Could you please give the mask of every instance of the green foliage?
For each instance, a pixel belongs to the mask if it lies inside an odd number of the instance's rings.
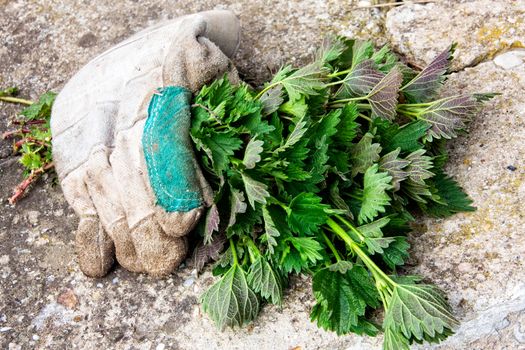
[[[0,91],[0,101],[24,104],[28,106],[21,111],[19,117],[12,121],[16,128],[3,134],[4,139],[10,138],[14,140],[13,145],[13,149],[15,153],[20,155],[19,163],[24,167],[24,180],[15,188],[12,196],[9,200],[12,204],[21,198],[26,192],[32,183],[45,173],[53,169],[50,123],[51,109],[56,96],[55,92],[47,92],[41,95],[38,100],[34,103],[30,101],[14,97],[18,92],[18,88],[12,87]]]
[[[194,99],[191,135],[196,147],[198,159],[215,194],[215,205],[208,210],[206,230],[200,231],[208,245],[199,246],[199,256],[219,260],[214,272],[222,277],[202,296],[203,308],[220,327],[240,325],[254,318],[258,309],[255,299],[280,304],[282,300],[282,288],[290,274],[312,274],[315,303],[310,317],[321,327],[338,333],[377,334],[381,329],[370,317],[371,312],[381,306],[386,310],[383,325],[384,349],[407,349],[414,342],[438,342],[450,335],[457,324],[443,295],[436,287],[423,284],[417,278],[397,276],[396,269],[407,261],[410,247],[405,236],[415,207],[431,215],[447,216],[457,212],[473,210],[471,202],[456,182],[443,172],[443,166],[448,158],[445,145],[492,94],[454,96],[432,101],[443,83],[451,54],[449,50],[439,56],[429,67],[418,73],[401,64],[387,46],[376,51],[371,43],[338,38],[323,46],[314,62],[300,69],[285,65],[259,93],[242,83],[234,87],[225,76],[200,90]],[[217,246],[222,246],[225,235],[231,244],[221,256],[217,256]]]

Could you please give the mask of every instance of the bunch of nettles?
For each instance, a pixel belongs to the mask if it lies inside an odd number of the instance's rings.
[[[474,210],[470,200],[457,183],[446,174],[443,167],[448,158],[445,142],[455,137],[492,94],[463,95],[436,97],[445,79],[454,48],[450,47],[419,73],[402,63],[386,46],[376,51],[371,43],[338,38],[322,48],[313,63],[299,69],[285,65],[259,93],[246,84],[232,85],[225,76],[202,88],[193,99],[191,134],[199,161],[215,193],[214,202],[198,229],[203,239],[194,252],[194,262],[199,270],[211,259],[216,261],[212,272],[220,278],[201,296],[203,309],[219,327],[242,325],[254,319],[264,303],[281,304],[284,289],[291,274],[307,273],[313,276],[312,287],[316,302],[310,318],[323,328],[341,334],[354,333],[372,335],[384,332],[384,349],[408,349],[411,343],[438,342],[450,335],[458,324],[442,291],[416,276],[398,276],[395,270],[409,258],[407,236],[416,209],[433,216],[446,217],[458,212]],[[382,324],[377,324],[373,311],[381,307],[385,310]]]
[[[0,101],[21,104],[26,106],[12,122],[14,128],[2,134],[3,139],[13,139],[13,153],[20,155],[19,161],[24,168],[23,174],[24,178],[15,188],[9,202],[13,204],[23,197],[31,186],[45,173],[53,169],[50,123],[51,111],[56,95],[56,93],[50,91],[42,94],[36,102],[17,97],[18,89],[14,87],[0,90]]]

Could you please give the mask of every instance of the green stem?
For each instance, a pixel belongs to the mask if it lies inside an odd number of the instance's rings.
[[[371,118],[367,116],[362,113],[359,113],[358,116],[370,122],[372,122],[372,119]]]
[[[234,261],[234,265],[238,265],[238,258],[235,245],[232,238],[229,239],[230,245],[230,247],[232,252],[232,256]]]
[[[246,242],[247,242],[248,249],[247,249],[249,254],[251,263],[253,264],[257,258],[255,254],[257,254],[257,256],[260,256],[260,252],[259,250],[251,238],[247,238]]]
[[[321,233],[327,244],[330,249],[334,255],[337,261],[338,262],[342,260],[338,252],[333,244],[324,232],[321,232]]]
[[[372,110],[371,109],[371,108],[370,104],[366,103],[364,104],[357,104],[357,108],[360,109]]]
[[[367,96],[363,96],[359,97],[349,98],[345,99],[335,100],[329,103],[330,104],[346,103],[354,101],[359,101],[368,99],[367,98]]]
[[[330,227],[334,230],[334,231],[348,246],[363,262],[369,269],[378,283],[384,282],[388,286],[392,288],[398,285],[376,265],[370,258],[352,238],[347,234],[345,230],[340,227],[333,219],[329,218],[326,223]],[[358,232],[356,228],[348,222],[349,227],[354,231]]]
[[[335,215],[335,217],[351,230],[353,232],[354,232],[361,241],[364,241],[365,239],[365,238],[357,228],[356,228],[348,221],[339,215]]]
[[[353,68],[351,68],[349,69],[337,72],[330,74],[326,75],[330,78],[336,77],[347,74],[351,72]]]
[[[0,101],[8,102],[13,103],[17,103],[27,105],[32,105],[33,103],[32,101],[25,99],[12,97],[6,96],[2,96],[4,97],[0,97]]]
[[[410,103],[408,104],[398,104],[397,106],[398,108],[411,107],[427,107],[431,105],[433,103],[413,103],[415,104]]]
[[[335,81],[330,83],[325,84],[325,87],[335,86],[340,84],[344,82],[343,80],[337,80],[339,81]]]
[[[272,84],[270,84],[262,90],[255,96],[255,100],[257,100],[266,92],[272,88],[280,84],[280,82],[276,82]]]

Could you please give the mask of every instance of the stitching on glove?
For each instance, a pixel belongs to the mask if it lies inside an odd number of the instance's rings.
[[[169,212],[179,211],[186,212],[201,206],[203,201],[193,163],[194,157],[189,139],[189,122],[190,118],[189,103],[192,93],[187,89],[177,85],[159,89],[157,93],[153,94],[148,110],[148,115],[145,125],[142,139],[144,155],[151,185],[159,205]]]

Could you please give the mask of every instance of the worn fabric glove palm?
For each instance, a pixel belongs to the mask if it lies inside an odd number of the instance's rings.
[[[197,91],[204,84],[226,73],[236,80],[236,71],[229,59],[237,48],[239,40],[239,21],[230,11],[210,11],[182,17],[145,30],[110,49],[87,64],[67,83],[56,99],[52,112],[51,125],[53,140],[53,155],[58,175],[65,197],[80,218],[76,236],[77,255],[81,269],[87,276],[98,277],[106,275],[116,259],[125,269],[159,276],[169,274],[181,263],[187,252],[186,235],[194,226],[211,198],[210,190],[194,158],[189,135],[191,93]]]

